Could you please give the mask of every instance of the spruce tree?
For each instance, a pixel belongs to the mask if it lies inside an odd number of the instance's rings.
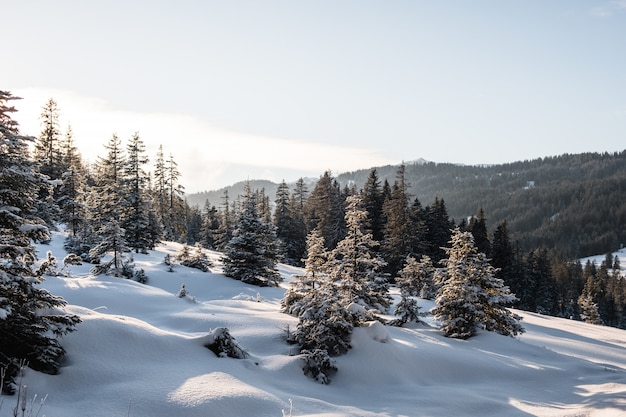
[[[398,169],[390,197],[385,201],[383,209],[386,221],[384,231],[384,239],[382,243],[382,249],[386,261],[388,265],[387,270],[392,276],[396,276],[407,256],[412,255],[413,240],[410,228],[411,220],[408,191],[409,185],[405,178],[405,167],[403,163]]]
[[[435,201],[425,209],[426,231],[426,241],[428,245],[426,253],[436,263],[445,258],[446,254],[444,249],[450,240],[451,236],[451,231],[454,227],[454,223],[450,221],[445,204],[444,200],[436,197]]]
[[[391,301],[388,291],[388,283],[382,272],[385,263],[376,250],[378,243],[373,240],[371,233],[367,233],[367,213],[361,206],[362,201],[359,195],[354,195],[347,198],[348,206],[346,210],[345,221],[347,228],[347,234],[344,239],[339,242],[337,246],[331,253],[328,268],[330,279],[336,282],[342,296],[347,302],[361,305],[367,309],[372,309],[384,313],[389,308]]]
[[[96,275],[103,274],[110,274],[116,277],[121,277],[126,276],[128,261],[124,253],[129,251],[127,243],[125,239],[125,232],[117,220],[112,219],[107,222],[97,231],[100,242],[90,250],[89,256],[93,259],[99,259],[106,255],[112,257],[104,262],[99,262],[92,268],[91,272]]]
[[[299,275],[295,277],[281,302],[282,311],[292,315],[298,316],[303,309],[302,299],[308,298],[321,286],[328,280],[326,272],[329,258],[329,254],[324,245],[324,240],[318,230],[312,230],[307,237],[307,255],[304,261],[304,275]]]
[[[200,233],[200,242],[203,247],[210,249],[216,249],[217,245],[217,235],[219,227],[219,214],[217,208],[207,200],[205,203],[202,215],[202,223]]]
[[[385,218],[383,214],[383,206],[385,201],[376,168],[373,168],[370,173],[362,191],[363,206],[368,214],[368,222],[374,240],[380,243],[383,241],[384,235]]]
[[[261,286],[276,286],[281,276],[276,269],[277,256],[275,231],[273,225],[262,222],[257,209],[256,193],[252,192],[247,184],[241,213],[236,224],[232,238],[225,247],[223,261],[225,275],[249,284]]]
[[[327,248],[331,249],[335,248],[337,244],[345,235],[344,206],[344,197],[341,192],[339,185],[333,177],[330,171],[326,171],[317,182],[315,187],[305,204],[305,220],[308,230],[318,229],[324,238],[325,242]]]
[[[36,276],[32,269],[35,261],[35,250],[31,242],[48,240],[48,230],[34,212],[40,179],[29,156],[29,144],[34,139],[19,134],[18,124],[10,117],[16,110],[11,101],[18,98],[8,92],[0,91],[0,242],[0,336],[0,369],[5,369],[7,373],[0,391],[10,392],[21,361],[26,361],[32,369],[50,373],[57,373],[65,351],[58,340],[61,336],[74,330],[80,320],[77,316],[62,313],[62,307],[67,303],[62,299],[39,287],[42,278]]]
[[[476,246],[478,251],[483,253],[488,256],[492,255],[491,254],[491,243],[488,236],[486,220],[484,210],[480,208],[477,216],[471,216],[468,226],[468,231],[470,231],[474,237]]]
[[[125,239],[130,249],[135,250],[136,253],[144,253],[148,249],[153,249],[151,235],[149,213],[149,200],[147,194],[148,176],[142,167],[148,162],[148,158],[145,154],[145,146],[137,131],[131,138],[127,145],[126,153],[127,157],[125,162],[124,171],[124,178],[125,192],[122,204],[124,211],[124,216],[121,222],[121,226],[125,231]]]
[[[64,223],[72,238],[75,238],[81,227],[86,215],[85,199],[84,195],[86,186],[86,171],[82,164],[81,156],[74,144],[73,130],[68,126],[62,146],[63,164],[66,170],[62,175],[62,183],[59,189],[59,193],[58,204],[61,210],[61,221]]]
[[[513,336],[524,331],[519,323],[520,317],[503,307],[517,299],[504,284],[503,281],[495,277],[495,270],[489,263],[485,255],[477,251],[472,234],[456,228],[453,233],[450,243],[451,247],[446,249],[447,258],[444,262],[445,272],[438,278],[440,286],[436,299],[437,306],[434,310],[435,319],[441,321],[443,331],[447,337],[461,338],[465,339],[474,335],[479,328],[500,333],[500,334]]]

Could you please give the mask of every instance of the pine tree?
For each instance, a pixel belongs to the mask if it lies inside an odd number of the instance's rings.
[[[390,197],[385,201],[383,209],[386,220],[384,231],[384,239],[382,243],[382,248],[385,259],[388,265],[387,270],[392,276],[396,276],[406,258],[413,254],[413,240],[410,229],[411,221],[411,216],[409,206],[408,184],[405,178],[405,166],[403,163],[398,169]]]
[[[223,252],[233,236],[234,222],[234,216],[230,209],[230,203],[228,191],[224,189],[224,193],[222,197],[221,214],[219,218],[219,226],[215,233],[215,249]]]
[[[210,204],[207,199],[204,206],[204,210],[202,214],[202,223],[200,233],[200,241],[202,246],[209,249],[216,249],[217,245],[217,235],[219,227],[219,215],[216,207]]]
[[[226,246],[222,260],[224,265],[224,273],[228,276],[246,283],[261,286],[276,286],[281,277],[276,268],[277,257],[275,232],[273,225],[265,223],[260,219],[257,208],[256,194],[252,192],[247,184],[244,198],[242,211],[238,219],[232,238]]]
[[[429,257],[425,254],[419,261],[409,255],[406,260],[404,266],[400,271],[396,279],[396,283],[402,293],[413,296],[418,296],[427,299],[432,299],[436,296],[437,288],[435,282],[435,278],[437,271]]]
[[[181,174],[178,169],[178,165],[175,161],[171,153],[166,164],[166,182],[169,201],[167,215],[168,218],[165,224],[165,231],[166,235],[170,240],[179,241],[186,233],[186,224],[185,217],[186,203],[183,198],[184,194],[184,188],[179,182]]]
[[[71,237],[75,237],[81,227],[86,215],[84,196],[86,185],[85,177],[86,173],[82,163],[81,156],[74,144],[73,131],[69,125],[62,145],[63,163],[66,169],[62,176],[62,183],[59,189],[59,193],[58,204],[61,210],[61,221],[66,225],[66,229],[70,232]]]
[[[307,237],[307,255],[304,261],[305,267],[305,271],[304,275],[298,275],[290,286],[281,302],[282,311],[292,315],[298,316],[302,310],[302,300],[309,296],[328,280],[326,272],[329,254],[324,245],[324,240],[318,230],[312,230]]]
[[[476,246],[478,251],[483,253],[488,256],[492,255],[491,254],[491,244],[489,240],[487,229],[486,219],[485,214],[483,208],[480,208],[477,216],[471,216],[468,226],[468,231],[471,232],[474,237]]]
[[[38,199],[41,203],[38,208],[39,216],[52,228],[60,217],[60,210],[57,203],[58,193],[57,188],[60,184],[60,181],[65,170],[62,159],[61,144],[61,131],[59,126],[60,112],[57,104],[55,100],[51,98],[44,106],[40,117],[42,125],[42,130],[39,136],[35,142],[33,153],[33,158],[37,162],[39,172],[44,175],[47,181],[43,183],[39,191]]]
[[[63,314],[61,309],[67,302],[39,287],[42,279],[36,276],[32,269],[35,259],[35,250],[30,241],[48,240],[48,230],[33,213],[36,202],[36,193],[40,180],[28,155],[29,144],[34,139],[19,134],[18,124],[10,116],[17,110],[10,103],[17,98],[8,92],[0,91],[0,242],[0,336],[0,369],[6,369],[7,373],[0,391],[12,392],[11,386],[18,371],[20,361],[25,360],[32,369],[50,373],[57,373],[65,351],[58,340],[61,336],[74,330],[80,320],[76,315]]]
[[[344,198],[341,192],[339,185],[328,170],[318,181],[313,191],[307,200],[305,206],[305,220],[308,230],[318,229],[324,238],[325,242],[327,248],[331,249],[335,248],[337,244],[345,235],[344,206]]]
[[[91,258],[100,258],[106,254],[110,254],[111,259],[100,263],[94,266],[91,271],[94,275],[105,274],[111,274],[116,277],[122,277],[126,275],[128,260],[124,254],[130,250],[125,239],[125,233],[124,229],[120,227],[119,223],[116,219],[111,219],[102,226],[97,232],[100,238],[100,242],[96,246],[91,249],[89,254]]]
[[[382,242],[384,237],[385,218],[383,214],[383,206],[385,202],[380,181],[378,177],[377,171],[374,167],[370,172],[370,173],[362,191],[363,204],[364,208],[368,214],[368,223],[374,240],[378,242]]]
[[[450,221],[445,204],[443,199],[436,198],[431,206],[425,207],[426,214],[425,218],[426,222],[426,239],[428,246],[426,254],[428,254],[435,264],[446,257],[445,251],[442,248],[446,246],[450,240],[451,235],[451,231],[454,227],[454,223]]]
[[[145,146],[138,133],[136,132],[127,144],[127,156],[124,168],[124,178],[125,192],[122,204],[124,211],[124,217],[121,222],[121,226],[125,231],[125,239],[129,247],[137,253],[144,253],[148,249],[152,249],[153,247],[151,235],[149,213],[149,200],[147,194],[148,177],[142,167],[148,162],[148,158],[145,154]]]
[[[513,336],[524,331],[518,322],[521,318],[508,310],[503,306],[516,300],[516,298],[503,283],[502,280],[496,278],[494,269],[489,263],[484,254],[477,251],[472,234],[456,228],[453,233],[450,243],[452,247],[445,249],[448,257],[445,263],[445,273],[439,279],[440,288],[437,294],[436,301],[437,305],[434,311],[435,319],[442,322],[442,327],[447,337],[462,338],[468,338],[474,335],[478,328]]]
[[[114,220],[118,222],[122,221],[123,217],[121,207],[125,196],[124,183],[124,170],[126,163],[124,152],[121,141],[117,135],[113,134],[110,140],[105,146],[108,154],[104,157],[99,157],[96,163],[96,183],[92,190],[92,217],[95,222],[96,228],[101,226],[109,221]]]
[[[345,221],[347,228],[347,235],[332,252],[328,267],[328,272],[330,279],[337,283],[343,297],[347,303],[353,303],[361,305],[368,309],[373,309],[383,313],[389,308],[391,301],[388,291],[388,283],[382,274],[382,270],[385,265],[384,261],[378,254],[376,250],[378,243],[374,241],[371,234],[366,232],[367,212],[361,208],[361,199],[359,195],[354,195],[347,198],[348,206],[346,210]]]

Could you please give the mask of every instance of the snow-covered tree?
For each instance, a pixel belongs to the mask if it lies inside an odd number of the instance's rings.
[[[411,256],[407,257],[404,265],[396,278],[396,284],[401,289],[401,293],[405,293],[412,296],[418,296],[427,299],[432,299],[436,296],[437,287],[434,282],[434,278],[437,271],[428,255],[423,255],[419,261]]]
[[[40,179],[29,157],[28,147],[33,138],[19,134],[18,125],[10,115],[17,110],[10,102],[18,98],[8,92],[0,91],[0,336],[0,368],[7,371],[0,391],[10,392],[21,361],[26,360],[32,369],[56,374],[65,351],[59,341],[59,337],[72,331],[81,320],[76,316],[62,313],[62,307],[67,303],[62,299],[39,287],[42,278],[36,276],[32,269],[35,261],[35,251],[31,241],[44,241],[49,239],[48,230],[33,213]]]
[[[125,235],[128,246],[137,253],[144,252],[148,249],[153,248],[149,215],[149,200],[147,197],[147,191],[148,177],[143,168],[148,161],[145,151],[145,146],[137,131],[132,137],[127,146],[127,156],[124,173],[125,192],[122,204],[125,214],[120,225],[125,229]]]
[[[125,276],[126,265],[128,264],[128,260],[124,253],[129,251],[125,238],[125,232],[116,220],[112,219],[103,225],[98,232],[101,240],[96,246],[91,249],[89,254],[93,258],[100,258],[107,254],[112,258],[104,262],[101,262],[92,268],[92,273],[96,274],[111,274],[116,277],[120,277]]]
[[[340,297],[335,287],[331,282],[327,285],[323,285],[315,291],[309,291],[302,303],[302,308],[298,317],[299,321],[295,334],[295,339],[302,349],[311,351],[318,349],[322,349],[332,356],[339,355],[345,353],[351,348],[350,341],[353,328],[353,319],[352,315],[345,305],[345,300]]]
[[[445,270],[438,279],[440,286],[436,299],[437,306],[434,310],[435,319],[441,322],[446,336],[457,338],[468,338],[474,335],[479,328],[513,336],[524,331],[523,327],[519,324],[520,317],[503,306],[513,302],[517,299],[504,284],[502,280],[495,277],[495,269],[489,263],[485,255],[477,251],[472,234],[468,232],[463,232],[457,227],[454,231],[450,242],[451,246],[445,250],[448,257],[444,262]]]
[[[299,275],[295,277],[281,302],[283,312],[293,315],[298,316],[302,309],[302,305],[301,301],[306,298],[309,293],[316,290],[327,280],[327,276],[325,272],[329,255],[324,245],[324,237],[316,230],[312,230],[307,237],[307,256],[304,260],[305,266],[305,271],[304,275]]]
[[[126,161],[121,141],[117,135],[113,134],[111,138],[105,147],[108,154],[104,157],[99,157],[95,167],[96,175],[95,187],[92,187],[89,201],[91,217],[94,223],[94,228],[97,229],[107,222],[113,219],[119,222],[122,220],[122,212],[121,208],[125,193],[124,188],[124,169]]]
[[[276,268],[277,258],[275,228],[270,224],[264,223],[258,215],[256,200],[256,194],[252,192],[247,184],[244,198],[243,207],[233,232],[233,236],[225,248],[223,260],[225,275],[249,284],[264,286],[275,286],[281,278]]]
[[[361,198],[358,194],[347,198],[348,205],[346,209],[345,219],[347,234],[344,239],[340,241],[331,253],[331,258],[328,264],[328,273],[332,281],[336,282],[343,298],[349,303],[359,304],[369,309],[373,309],[382,313],[388,309],[391,303],[391,299],[388,293],[388,282],[382,275],[382,269],[386,264],[375,250],[378,244],[373,239],[371,233],[366,233],[367,217],[367,212],[361,208]]]
[[[65,137],[62,143],[63,164],[67,169],[62,175],[62,182],[59,188],[59,196],[57,200],[59,206],[61,210],[61,220],[64,224],[72,237],[76,237],[84,221],[86,213],[85,200],[84,195],[86,186],[85,181],[86,171],[82,164],[81,156],[74,144],[72,128],[68,126]]]
[[[206,254],[202,249],[199,243],[196,243],[193,253],[188,245],[184,245],[180,252],[176,256],[175,260],[184,266],[198,269],[204,272],[209,272],[212,265]]]

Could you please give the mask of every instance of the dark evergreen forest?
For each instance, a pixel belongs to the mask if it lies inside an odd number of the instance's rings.
[[[571,154],[490,166],[466,166],[446,163],[418,162],[405,164],[405,177],[408,184],[408,194],[424,203],[433,202],[436,198],[444,200],[449,216],[457,223],[475,214],[482,208],[487,215],[490,234],[506,219],[511,237],[525,251],[542,248],[562,257],[579,258],[618,250],[626,241],[626,150],[618,153],[597,153]],[[243,192],[243,182],[220,190],[188,195],[189,204],[203,204],[207,199],[216,205],[225,190],[233,197]],[[342,186],[364,187],[371,169],[351,172],[338,174],[336,180]],[[375,167],[381,182],[393,183],[398,166]],[[278,184],[252,181],[252,186],[273,194]],[[318,178],[307,180],[311,187]]]

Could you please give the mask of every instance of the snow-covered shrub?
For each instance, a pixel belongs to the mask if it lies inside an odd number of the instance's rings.
[[[186,297],[187,295],[186,285],[183,283],[180,288],[176,295],[177,297],[182,298]]]
[[[148,278],[144,270],[145,269],[140,269],[136,271],[135,270],[134,277],[135,281],[139,282],[140,283],[145,284],[148,282]]]
[[[132,279],[135,275],[135,267],[134,260],[131,256],[131,258],[125,258],[122,263],[122,268],[121,272],[122,276],[128,279]]]
[[[173,263],[170,254],[166,254],[164,257],[164,264],[168,267],[167,270],[169,272],[173,272]]]
[[[390,322],[390,324],[400,327],[405,324],[414,321],[419,322],[419,307],[416,300],[407,296],[403,295],[400,302],[397,305],[394,311],[394,315],[399,316],[397,320]]]
[[[219,357],[229,357],[239,359],[245,359],[248,355],[237,343],[234,337],[230,335],[228,328],[217,328],[212,330],[206,338],[204,345]]]
[[[199,244],[196,244],[195,251],[192,253],[186,244],[181,251],[176,257],[176,259],[181,265],[193,268],[198,269],[204,272],[210,272],[210,268],[212,264],[205,253],[202,250]]]
[[[46,259],[42,261],[40,265],[35,272],[35,275],[40,276],[42,275],[55,276],[59,275],[57,260],[55,256],[50,252],[52,251],[47,251],[46,255]]]
[[[326,350],[322,349],[315,349],[310,351],[306,350],[301,350],[302,358],[305,362],[303,369],[304,374],[323,384],[329,384],[331,380],[330,378],[337,372],[337,368],[335,365],[335,361],[331,358]]]

